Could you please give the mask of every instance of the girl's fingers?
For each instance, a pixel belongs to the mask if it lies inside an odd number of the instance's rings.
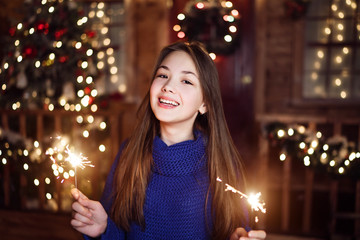
[[[237,240],[241,237],[246,237],[247,235],[247,233],[245,229],[243,228],[236,228],[232,235],[231,234],[230,240]]]
[[[88,225],[84,223],[75,219],[72,219],[70,222],[71,225],[75,228],[84,227]]]
[[[86,195],[85,195],[80,191],[76,188],[72,188],[74,189],[71,189],[71,193],[72,195],[75,200],[79,200],[79,198],[84,199],[88,199]]]
[[[77,201],[72,204],[72,208],[75,213],[78,213],[89,218],[93,217],[92,216],[92,215],[90,211],[88,208],[78,201]]]
[[[248,236],[251,238],[261,239],[265,239],[266,237],[266,232],[262,230],[251,230],[250,232],[249,230]]]
[[[93,223],[92,219],[78,213],[75,213],[73,217],[73,219],[81,222],[85,224],[93,224]]]

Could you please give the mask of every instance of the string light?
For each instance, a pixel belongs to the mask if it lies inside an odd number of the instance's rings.
[[[279,144],[282,143],[283,150],[280,152],[279,157],[280,161],[285,161],[289,152],[287,151],[295,151],[294,155],[296,159],[302,156],[302,159],[304,166],[329,167],[328,169],[335,169],[332,171],[334,174],[334,170],[337,174],[346,174],[351,169],[351,174],[354,170],[352,164],[355,160],[360,161],[360,151],[353,148],[351,143],[347,143],[345,139],[341,138],[336,141],[331,138],[326,141],[323,139],[323,135],[319,130],[315,133],[305,130],[299,127],[295,128],[289,126],[287,130],[282,127],[278,129],[276,128],[272,130],[271,136],[275,137],[279,140]],[[290,131],[289,129],[301,129],[301,131],[296,132],[296,130],[292,136],[283,134]],[[295,148],[287,145],[289,144],[295,144]],[[301,139],[306,139],[298,143],[295,142]],[[320,165],[315,161],[319,161]],[[298,147],[296,150],[296,143]],[[329,143],[331,143],[331,148],[329,144]]]

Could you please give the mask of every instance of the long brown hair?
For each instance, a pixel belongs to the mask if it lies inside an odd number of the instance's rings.
[[[240,198],[234,194],[224,191],[224,186],[216,181],[217,177],[237,188],[244,189],[244,173],[240,156],[231,138],[226,122],[223,110],[217,69],[214,63],[203,46],[197,42],[177,42],[166,47],[161,51],[154,69],[152,79],[154,79],[157,70],[161,63],[173,51],[185,51],[192,59],[197,69],[207,112],[202,115],[198,115],[195,121],[194,127],[201,130],[207,137],[208,141],[207,147],[208,165],[208,170],[210,183],[208,196],[211,196],[213,224],[212,233],[212,239],[226,239],[238,227],[244,224],[244,214]],[[133,133],[123,151],[115,173],[114,182],[114,198],[111,215],[115,222],[127,232],[130,228],[130,223],[135,222],[144,226],[143,206],[145,201],[145,194],[151,172],[153,139],[159,132],[159,123],[151,109],[149,91],[138,109],[138,122]]]

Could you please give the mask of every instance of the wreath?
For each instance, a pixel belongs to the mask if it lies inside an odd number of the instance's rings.
[[[321,132],[315,132],[308,129],[301,125],[289,125],[281,123],[270,123],[265,126],[265,133],[272,146],[277,146],[281,149],[279,159],[284,162],[288,156],[298,161],[303,162],[304,166],[311,167],[318,172],[326,173],[334,177],[347,176],[351,178],[358,179],[360,178],[360,149],[357,147],[355,142],[350,141],[344,136],[335,136],[328,138],[324,137]]]
[[[285,0],[284,2],[285,12],[287,16],[292,18],[294,20],[300,19],[304,17],[306,15],[309,5],[311,2],[311,0]]]
[[[212,0],[204,1],[194,0],[196,1],[189,1],[185,7],[184,12],[178,15],[179,24],[174,26],[174,29],[177,33],[178,38],[182,39],[186,39],[189,41],[197,40],[203,43],[209,52],[222,55],[230,54],[235,50],[240,38],[240,20],[241,18],[239,13],[233,6],[232,2],[228,1],[216,1]]]

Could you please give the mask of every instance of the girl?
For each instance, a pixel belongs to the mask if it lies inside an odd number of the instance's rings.
[[[218,75],[215,65],[202,45],[196,42],[189,43],[179,42],[165,47],[161,52],[156,65],[151,86],[139,109],[139,120],[132,136],[122,146],[108,176],[101,202],[90,200],[76,189],[71,190],[74,197],[72,227],[84,234],[87,240],[91,237],[105,239],[249,239],[265,239],[265,231],[247,231],[247,210],[242,199],[238,195],[224,191],[224,186],[216,181],[217,177],[239,189],[244,189],[243,173],[240,157],[233,143],[224,117],[218,80]]]

